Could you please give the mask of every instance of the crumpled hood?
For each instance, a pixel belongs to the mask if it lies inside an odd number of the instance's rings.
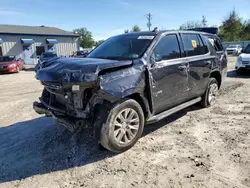
[[[44,67],[37,71],[37,73],[36,78],[41,81],[60,82],[89,82],[97,80],[100,71],[108,69],[113,68],[124,66],[128,66],[132,64],[132,60],[121,61],[113,60],[100,59],[90,58],[58,58],[52,61],[44,62],[43,62],[41,66]]]

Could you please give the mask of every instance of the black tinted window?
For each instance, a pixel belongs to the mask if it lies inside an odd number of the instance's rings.
[[[189,56],[193,56],[206,54],[208,51],[207,47],[202,41],[199,35],[195,34],[183,34],[182,37],[184,45],[184,49],[188,57]]]
[[[157,57],[155,58],[160,57],[161,59],[162,60],[167,60],[171,59],[180,58],[180,50],[178,40],[176,35],[174,34],[172,35],[168,35],[161,39],[154,50],[153,56]]]
[[[36,46],[36,52],[37,56],[41,56],[41,54],[45,52],[45,47],[43,46]]]
[[[222,51],[224,49],[222,44],[219,38],[210,36],[204,36],[206,40],[208,40],[212,45],[215,49],[217,51]]]

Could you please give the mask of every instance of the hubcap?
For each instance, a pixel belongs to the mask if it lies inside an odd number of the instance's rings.
[[[211,84],[209,89],[209,93],[208,100],[209,104],[212,105],[216,102],[216,98],[218,94],[218,85],[214,83],[215,84]]]
[[[123,109],[120,113],[119,112],[115,118],[114,125],[114,136],[117,142],[124,144],[126,144],[132,141],[135,137],[138,132],[139,128],[139,124],[140,122],[138,113],[133,109],[131,108],[125,108],[127,109]]]

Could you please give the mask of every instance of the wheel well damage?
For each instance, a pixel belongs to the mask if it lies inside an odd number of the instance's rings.
[[[222,78],[220,72],[219,71],[215,71],[210,74],[210,79],[211,77],[216,79],[218,83],[219,89],[220,87],[222,82]]]

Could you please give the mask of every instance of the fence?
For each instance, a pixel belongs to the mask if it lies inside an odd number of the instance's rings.
[[[226,48],[230,45],[241,45],[241,46],[244,50],[245,48],[249,43],[250,45],[250,41],[239,41],[237,42],[223,42],[224,49],[225,48]]]

